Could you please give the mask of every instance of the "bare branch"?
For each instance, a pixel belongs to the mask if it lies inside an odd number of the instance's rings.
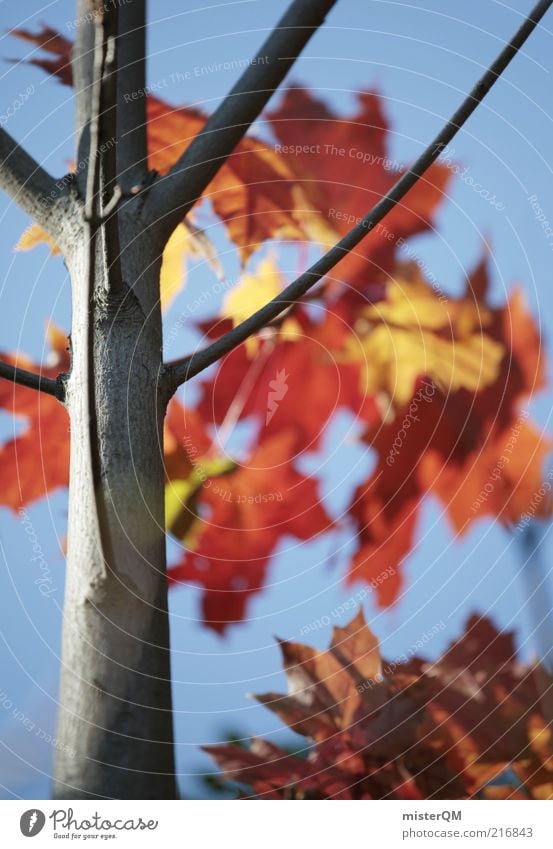
[[[85,216],[90,226],[90,252],[94,254],[97,229],[102,226],[105,230],[104,246],[109,273],[106,278],[106,285],[112,293],[121,292],[124,288],[122,279],[117,201],[111,202],[119,193],[117,182],[117,50],[118,8],[116,4],[109,9],[105,8],[95,15],[94,63],[90,123],[90,158],[87,176],[85,207]],[[89,270],[93,273],[93,262]]]
[[[89,161],[90,136],[89,138],[93,76],[94,38],[94,25],[90,10],[89,0],[77,0],[76,9],[76,35],[71,54],[71,63],[73,83],[75,94],[75,122],[77,145],[77,166],[76,179],[80,195],[84,197],[86,189],[86,180],[87,170],[85,166]]]
[[[118,61],[118,106],[117,125],[118,137],[117,160],[118,178],[125,190],[142,185],[147,176],[146,107],[146,64],[145,59],[146,17],[145,0],[128,0],[119,10]]]
[[[157,221],[162,238],[166,239],[194,205],[261,112],[292,66],[313,34],[322,24],[337,0],[294,0],[284,15],[233,88],[167,175],[157,181],[150,190],[144,208],[144,213],[150,221]]]
[[[56,379],[49,378],[17,367],[5,362],[0,361],[0,377],[11,381],[19,385],[39,391],[53,396],[62,402],[64,399],[64,386],[63,382],[60,378]]]
[[[25,212],[42,226],[55,241],[59,241],[62,230],[60,215],[56,202],[61,193],[53,178],[14,140],[8,132],[0,128],[0,186]]]
[[[366,216],[333,247],[305,272],[278,295],[250,317],[204,349],[166,367],[166,377],[169,392],[174,392],[178,386],[202,371],[264,327],[305,294],[346,255],[355,248],[380,221],[395,207],[428,169],[472,114],[527,39],[550,6],[553,0],[540,0],[520,28],[472,90],[448,122],[416,161],[411,170],[404,174]]]

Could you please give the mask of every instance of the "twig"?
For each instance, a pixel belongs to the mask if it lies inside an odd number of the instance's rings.
[[[550,6],[553,0],[540,0],[519,29],[475,86],[448,122],[416,161],[412,168],[401,177],[384,197],[371,209],[367,215],[332,248],[277,296],[243,322],[205,348],[180,361],[167,366],[165,372],[170,391],[175,391],[177,387],[205,369],[264,327],[308,291],[363,239],[401,200],[433,163],[472,114],[527,39]]]
[[[81,198],[85,196],[86,188],[87,169],[82,166],[90,160],[90,120],[93,77],[94,41],[94,25],[93,18],[90,14],[90,5],[89,0],[76,0],[76,19],[79,23],[76,30],[76,34],[71,53],[71,66],[72,78],[75,94],[75,120],[77,143],[77,165],[76,180]]]
[[[128,0],[119,9],[118,64],[117,94],[118,110],[118,133],[117,162],[118,180],[126,191],[144,184],[148,174],[146,130],[147,126],[146,109],[146,71],[145,52],[146,18],[145,0]]]
[[[229,94],[208,120],[203,128],[167,174],[156,181],[150,190],[142,213],[151,222],[156,222],[161,238],[166,240],[196,202],[259,115],[294,63],[313,34],[322,24],[337,0],[294,0]]]
[[[11,381],[19,385],[39,391],[53,396],[63,402],[64,398],[64,385],[60,375],[57,379],[45,377],[39,374],[0,361],[0,377]]]

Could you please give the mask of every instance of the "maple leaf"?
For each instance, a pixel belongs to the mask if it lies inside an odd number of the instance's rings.
[[[504,346],[486,334],[486,326],[490,321],[490,312],[466,297],[443,302],[426,280],[415,263],[405,266],[400,264],[386,289],[386,298],[374,305],[363,309],[355,326],[359,333],[348,340],[345,357],[363,363],[364,390],[373,396],[380,391],[385,392],[397,407],[402,407],[411,400],[417,380],[422,376],[427,376],[445,393],[464,389],[475,392],[493,383],[497,377],[505,351]]]
[[[263,740],[253,739],[250,749],[235,745],[203,747],[218,763],[226,778],[251,786],[253,796],[278,799],[436,799],[491,798],[502,791],[496,780],[509,781],[510,798],[553,798],[552,763],[548,753],[549,738],[540,709],[533,668],[518,664],[511,634],[499,634],[489,619],[469,618],[463,635],[434,664],[418,658],[388,663],[381,659],[377,641],[360,611],[346,627],[334,627],[330,648],[325,652],[287,641],[281,644],[289,690],[288,695],[267,694],[257,698],[293,730],[307,737],[306,758],[297,757]],[[520,786],[513,785],[512,774],[518,775]]]
[[[23,28],[10,29],[9,34],[31,43],[48,53],[52,54],[52,58],[38,58],[34,56],[24,60],[28,63],[40,68],[63,84],[71,86],[73,81],[72,77],[71,56],[72,42],[50,27],[44,26],[35,34]]]
[[[187,527],[187,534],[183,540],[184,558],[169,570],[170,579],[197,583],[206,589],[201,604],[206,625],[222,633],[229,623],[243,619],[247,602],[263,585],[269,559],[281,539],[287,535],[306,540],[329,529],[332,525],[319,499],[315,481],[295,471],[291,457],[294,435],[288,431],[260,442],[246,462],[228,468],[223,465],[223,474],[213,474],[217,469],[212,456],[211,466],[203,459],[199,462],[201,487],[194,490],[194,496],[199,495],[199,506],[193,508],[197,520]],[[185,515],[191,512],[190,504],[183,500],[182,509]],[[189,450],[202,458],[204,451],[197,452],[189,446]]]
[[[295,451],[313,450],[318,447],[329,421],[337,410],[347,408],[367,422],[381,422],[380,399],[368,396],[363,389],[360,362],[343,362],[335,357],[334,350],[344,345],[351,332],[347,321],[338,310],[330,309],[313,317],[301,306],[293,311],[294,325],[285,332],[271,328],[259,341],[258,353],[253,361],[244,346],[235,349],[221,361],[214,376],[204,381],[198,409],[205,421],[217,427],[223,425],[231,411],[237,411],[236,396],[240,398],[239,419],[253,419],[265,438],[285,430],[293,431],[296,438]],[[203,329],[212,339],[229,328],[224,320]],[[283,395],[273,413],[269,407],[275,381],[279,384],[278,393]],[[286,375],[286,393],[279,376]],[[305,379],[310,374],[316,375],[316,379]]]
[[[160,273],[160,293],[161,307],[163,311],[167,310],[175,298],[185,285],[187,261],[191,258],[202,258],[220,280],[223,276],[223,271],[215,248],[208,236],[188,221],[177,226],[170,237],[163,251]]]
[[[272,254],[261,260],[252,274],[243,274],[238,285],[229,291],[224,299],[221,314],[223,318],[230,318],[234,326],[240,324],[280,293],[284,285],[274,257]],[[297,322],[292,318],[285,318],[280,324],[279,339],[295,338],[301,331]],[[246,340],[245,347],[247,353],[250,357],[256,354],[259,348],[259,338],[254,336]]]
[[[206,193],[217,216],[224,222],[231,240],[237,245],[243,262],[269,238],[303,239],[307,237],[303,224],[305,216],[305,204],[301,190],[295,185],[294,174],[282,157],[262,142],[252,137],[243,139],[207,188]],[[161,174],[166,173],[205,124],[206,116],[195,108],[175,108],[150,95],[147,99],[149,165]]]
[[[479,518],[486,515],[496,516],[507,527],[514,525],[530,511],[533,516],[549,515],[551,500],[537,497],[543,483],[543,462],[552,445],[531,423],[521,404],[544,384],[542,348],[534,322],[516,290],[505,307],[493,308],[481,300],[472,307],[464,300],[476,292],[470,276],[465,297],[437,309],[426,320],[432,323],[442,322],[446,311],[451,310],[452,322],[458,321],[470,332],[480,315],[488,338],[506,353],[496,365],[495,379],[486,378],[481,387],[471,378],[464,387],[444,392],[421,374],[406,371],[413,390],[409,402],[390,408],[386,419],[369,427],[363,438],[377,454],[377,463],[371,476],[353,495],[350,512],[357,528],[358,544],[349,573],[349,581],[362,580],[371,584],[381,605],[393,604],[402,586],[401,563],[413,548],[420,504],[428,492],[438,497],[456,532],[463,533]],[[395,302],[378,304],[384,310],[398,308],[399,317],[410,322],[410,306],[398,297]],[[477,268],[480,296],[485,298],[487,268],[481,264]],[[385,377],[387,393],[391,391],[389,375]],[[517,339],[514,327],[520,327],[521,338]],[[383,580],[391,567],[394,574]],[[421,324],[429,313],[421,314]]]
[[[383,197],[405,170],[388,155],[388,123],[383,112],[381,97],[375,91],[364,91],[357,94],[358,108],[350,117],[342,118],[305,88],[295,86],[286,90],[278,108],[267,113],[273,132],[281,144],[277,147],[289,164],[311,207],[321,213],[321,219],[310,218],[311,235],[327,244],[337,241]],[[443,199],[450,179],[450,171],[444,166],[436,163],[386,218],[355,250],[342,260],[335,274],[352,286],[364,289],[373,269],[385,270],[394,265],[397,248],[402,246],[406,239],[431,227],[435,213]],[[321,232],[320,219],[325,222],[325,232]]]
[[[15,246],[15,250],[25,252],[30,250],[40,244],[45,244],[49,246],[52,255],[60,255],[61,251],[55,242],[37,223],[30,225],[22,234]]]
[[[57,489],[69,485],[69,421],[65,408],[53,397],[5,380],[0,380],[0,408],[17,418],[26,419],[26,428],[0,447],[0,474],[3,484],[0,494],[0,503],[15,511]],[[68,338],[53,325],[49,325],[47,334],[51,349],[47,366],[40,365],[21,355],[2,354],[0,358],[4,361],[50,378],[56,378],[59,373],[69,369]]]

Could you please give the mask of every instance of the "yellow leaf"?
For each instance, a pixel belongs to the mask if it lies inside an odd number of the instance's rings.
[[[426,374],[445,393],[463,389],[473,392],[489,386],[497,377],[505,349],[503,345],[486,334],[483,329],[490,319],[490,313],[468,298],[448,299],[425,282],[418,270],[415,279],[397,279],[390,282],[385,300],[371,306],[364,311],[364,320],[357,328],[357,335],[350,337],[344,352],[345,360],[363,362],[363,391],[374,395],[385,391],[393,400],[395,406],[399,407],[409,402],[418,378]]]
[[[167,529],[181,540],[187,537],[187,541],[190,545],[190,541],[187,536],[197,517],[196,506],[196,496],[203,485],[209,486],[211,479],[228,474],[236,468],[236,462],[227,457],[217,457],[213,458],[203,458],[192,467],[187,478],[171,480],[165,485],[165,519]]]
[[[391,282],[388,288],[386,300],[368,308],[364,313],[366,317],[404,327],[416,327],[433,330],[454,328],[456,334],[471,333],[475,328],[487,325],[490,319],[490,312],[472,300],[466,299],[455,300],[447,298],[439,289],[435,290],[424,281],[417,266],[417,274],[414,279],[399,278]],[[403,266],[402,270],[408,272],[410,268]]]
[[[273,255],[269,255],[258,264],[255,271],[251,274],[245,274],[238,285],[227,294],[224,300],[222,314],[226,317],[231,318],[234,325],[240,324],[268,302],[277,296],[283,290],[283,281]],[[297,323],[292,319],[287,319],[284,324],[281,332],[283,337],[290,339],[297,335],[299,331]],[[252,337],[246,341],[246,349],[249,355],[254,355],[258,347],[258,338]]]
[[[47,244],[50,248],[51,255],[59,255],[61,251],[55,242],[38,224],[34,223],[29,226],[22,234],[15,247],[15,251],[28,251],[40,244]]]
[[[160,290],[161,308],[165,311],[171,304],[176,296],[184,287],[186,280],[186,262],[188,257],[200,257],[204,259],[220,280],[224,274],[214,246],[205,233],[188,222],[179,225],[172,234],[164,250],[160,274]]]
[[[167,243],[163,254],[160,275],[160,297],[162,310],[166,310],[179,292],[184,286],[186,278],[186,257],[190,250],[190,234],[184,224],[180,224],[173,232]]]

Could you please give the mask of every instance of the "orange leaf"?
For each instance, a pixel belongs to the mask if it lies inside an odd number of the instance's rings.
[[[253,138],[247,138],[240,142],[234,153],[212,181],[206,192],[216,214],[224,221],[230,237],[238,247],[243,262],[266,240],[272,238],[305,239],[305,233],[301,223],[302,200],[294,191],[293,174],[282,158],[263,143]],[[147,99],[149,160],[150,166],[164,175],[184,151],[204,125],[206,117],[193,107],[176,109],[153,97]]]
[[[5,380],[0,380],[0,407],[14,416],[27,419],[24,431],[0,446],[0,473],[3,483],[0,495],[0,503],[15,511],[58,488],[67,486],[69,478],[69,421],[65,408],[53,397]],[[52,378],[69,368],[69,362],[67,338],[56,328],[50,327],[48,335],[52,350],[50,355],[51,365],[45,368],[19,355],[2,355],[1,360]]]

